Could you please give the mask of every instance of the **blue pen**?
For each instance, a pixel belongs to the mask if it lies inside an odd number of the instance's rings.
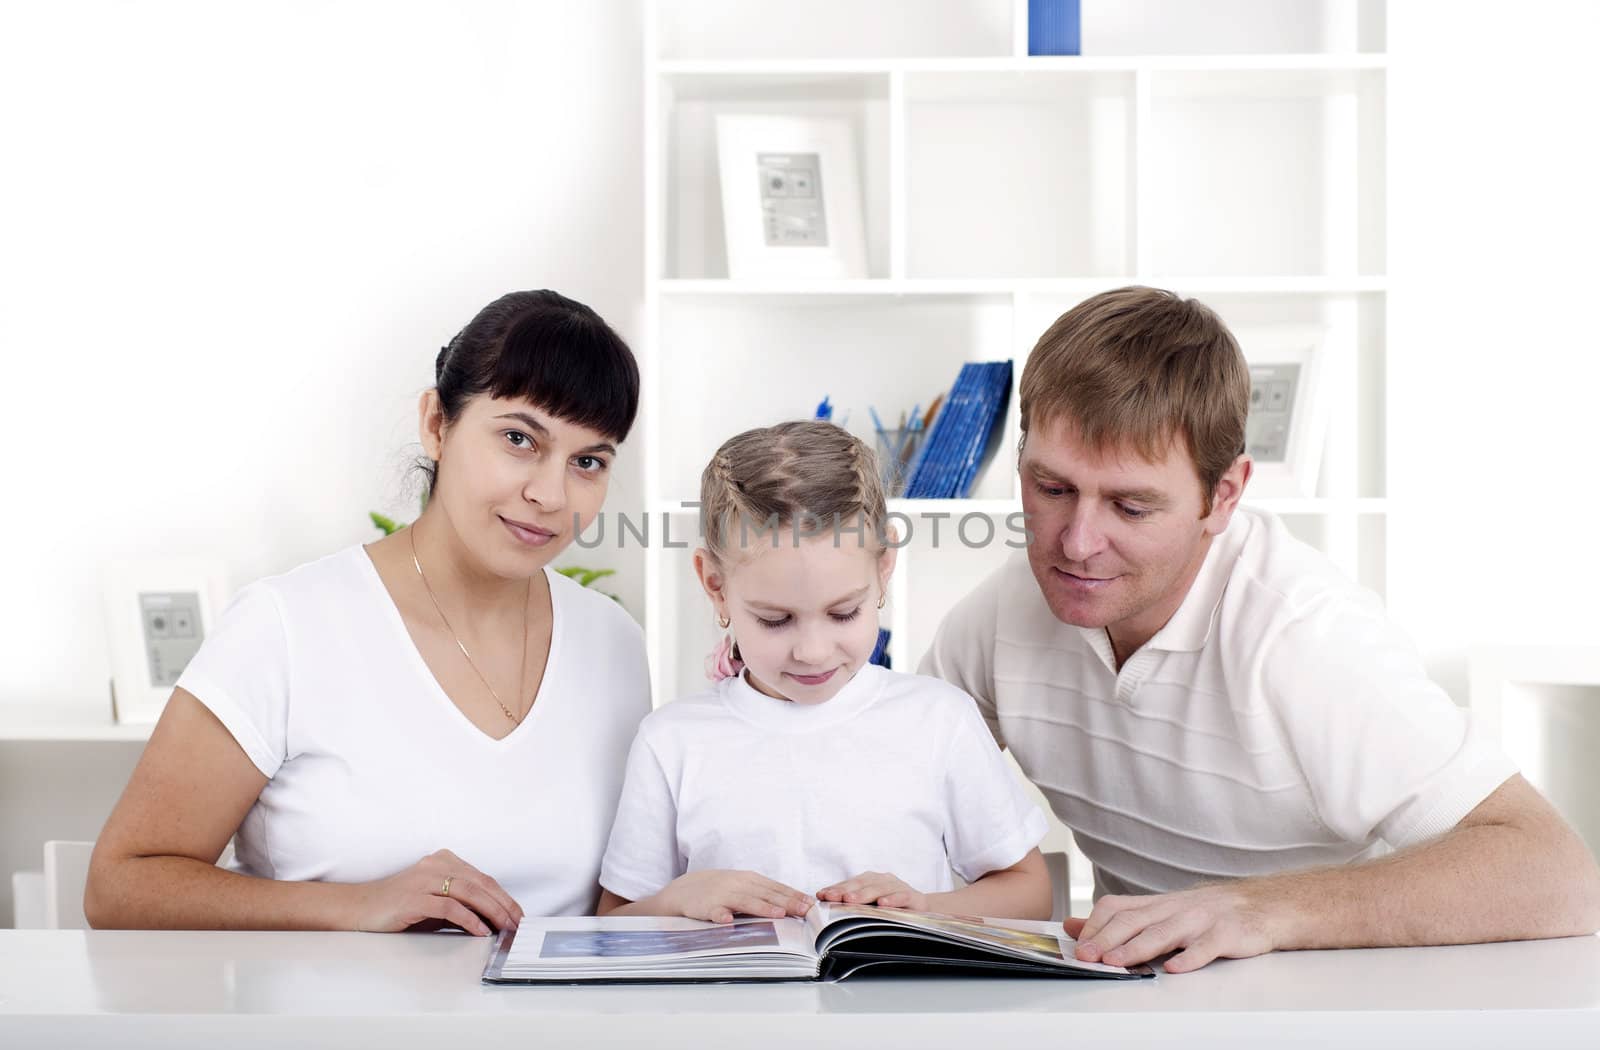
[[[876,431],[883,439],[886,446],[888,445],[887,433],[875,408],[869,405],[869,412]]]
[[[823,399],[817,406],[815,413],[815,418],[819,420],[830,421],[833,415],[833,407],[829,401],[829,397],[826,394]]]

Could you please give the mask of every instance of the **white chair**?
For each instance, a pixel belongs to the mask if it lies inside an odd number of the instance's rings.
[[[45,929],[88,929],[83,909],[83,901],[90,859],[94,843],[82,841],[53,840],[45,842],[44,849]]]
[[[43,873],[39,871],[17,871],[12,874],[13,929],[45,929],[45,885]]]
[[[1069,873],[1069,858],[1066,852],[1045,852],[1043,856],[1050,875],[1052,891],[1052,906],[1051,919],[1058,922],[1071,915],[1071,895]]]

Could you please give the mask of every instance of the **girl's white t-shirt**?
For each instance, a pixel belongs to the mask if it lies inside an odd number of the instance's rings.
[[[952,870],[967,882],[1020,861],[1046,834],[1046,820],[1004,761],[970,696],[941,681],[867,665],[833,698],[819,705],[802,705],[767,697],[738,676],[723,680],[712,690],[665,705],[644,720],[630,752],[626,782],[601,871],[601,885],[626,900],[643,900],[683,873],[709,869],[752,870],[808,894],[866,871],[889,871],[922,893],[954,889]]]
[[[590,914],[597,900],[597,877],[622,780],[629,743],[651,702],[641,629],[614,601],[547,569],[554,618],[548,663],[533,706],[519,727],[497,741],[474,726],[442,690],[422,658],[366,551],[359,545],[246,587],[229,605],[177,683],[214,713],[269,782],[237,831],[235,868],[245,874],[281,880],[353,883],[388,877],[443,847],[497,880],[530,915]]]

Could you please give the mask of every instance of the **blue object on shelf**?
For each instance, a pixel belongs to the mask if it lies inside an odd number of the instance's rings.
[[[1081,55],[1080,0],[1029,0],[1028,8],[1029,54],[1034,56],[1049,55]]]
[[[888,646],[891,634],[890,630],[883,628],[879,628],[875,646],[869,658],[869,663],[881,666],[887,669],[892,669]]]
[[[823,399],[816,408],[814,418],[818,420],[831,421],[833,416],[834,408],[826,394]]]

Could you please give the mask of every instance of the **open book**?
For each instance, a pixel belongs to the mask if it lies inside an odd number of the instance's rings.
[[[518,930],[502,932],[482,976],[489,983],[622,981],[840,980],[858,973],[906,974],[911,972],[1120,979],[1155,976],[1147,965],[1131,969],[1074,960],[1074,943],[1055,922],[950,916],[871,906],[816,903],[803,918],[766,919],[747,918],[723,925],[689,919],[627,916],[526,918]]]

